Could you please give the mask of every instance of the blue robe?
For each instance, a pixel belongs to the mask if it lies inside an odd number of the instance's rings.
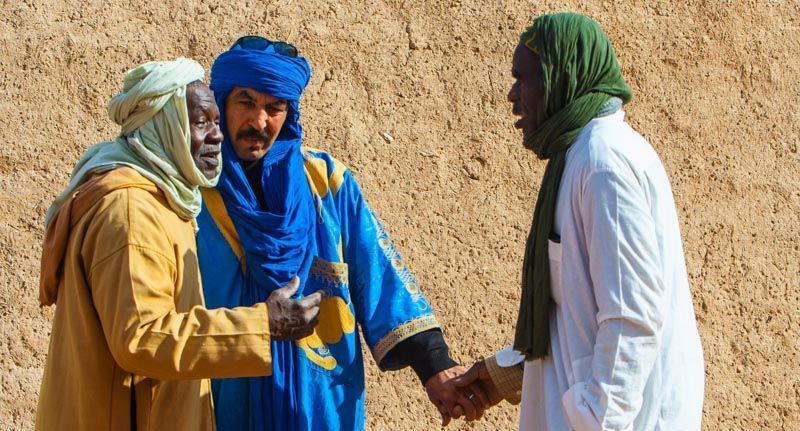
[[[212,387],[218,431],[263,430],[360,430],[364,428],[364,408],[365,390],[360,341],[357,328],[361,330],[374,359],[379,363],[392,348],[412,335],[439,327],[428,302],[380,222],[369,208],[355,180],[347,168],[324,152],[303,148],[305,173],[316,205],[314,259],[301,295],[323,290],[324,296],[320,309],[320,320],[313,335],[298,341],[272,341],[273,347],[278,343],[291,343],[291,349],[276,349],[272,351],[291,352],[288,356],[272,358],[275,375],[291,374],[294,387],[280,388],[270,377],[212,380]],[[204,191],[204,206],[199,218],[198,252],[206,304],[209,308],[246,306],[253,304],[243,292],[247,267],[235,229],[227,214],[220,194],[213,188]],[[260,388],[259,396],[252,396],[253,387]]]

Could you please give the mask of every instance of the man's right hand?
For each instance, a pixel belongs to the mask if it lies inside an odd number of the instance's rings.
[[[322,297],[322,293],[317,291],[301,299],[291,299],[299,287],[299,277],[294,277],[287,285],[272,292],[267,300],[270,337],[275,340],[295,340],[304,338],[312,334],[318,321],[319,307]]]

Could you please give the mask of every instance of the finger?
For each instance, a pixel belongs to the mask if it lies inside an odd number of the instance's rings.
[[[283,298],[289,298],[296,293],[299,287],[299,278],[295,276],[291,279],[289,283],[284,286],[280,288],[275,290],[270,296],[274,295]]]
[[[442,419],[442,427],[446,427],[450,422],[451,420],[450,416],[445,413],[441,413]]]
[[[481,383],[477,382],[469,387],[468,390],[472,391],[474,398],[470,398],[474,403],[479,404],[479,409],[485,410],[491,407],[490,399],[489,395],[480,384]]]
[[[442,427],[444,427],[448,425],[451,419],[444,405],[439,402],[434,403],[434,404],[437,408],[441,416],[442,422]]]
[[[307,337],[313,334],[314,330],[314,327],[301,327],[291,330],[290,340],[299,340]]]
[[[458,387],[462,388],[471,385],[478,377],[477,373],[474,370],[474,366],[468,370],[468,371],[461,375],[452,379],[453,383]]]
[[[319,307],[315,307],[305,312],[304,317],[306,323],[305,326],[313,330],[317,325],[319,321]]]
[[[458,419],[461,418],[464,414],[464,412],[463,408],[459,405],[455,405],[450,412],[450,416],[454,419]]]
[[[297,301],[298,305],[304,308],[308,308],[310,307],[317,306],[321,303],[322,297],[322,292],[317,291]]]
[[[478,412],[475,406],[471,400],[465,395],[458,390],[457,399],[458,403],[463,409],[466,420],[471,421],[477,419]]]

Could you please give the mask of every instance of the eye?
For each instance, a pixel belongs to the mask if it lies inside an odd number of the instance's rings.
[[[195,125],[199,127],[204,127],[207,123],[207,121],[205,120],[198,120],[194,122],[194,126]]]

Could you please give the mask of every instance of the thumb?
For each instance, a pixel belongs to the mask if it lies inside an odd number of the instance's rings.
[[[299,278],[296,276],[291,279],[289,283],[282,287],[274,291],[272,294],[283,298],[289,298],[296,293],[299,287]]]
[[[474,366],[467,371],[463,374],[452,379],[452,382],[458,387],[466,387],[473,383],[477,378],[477,372]]]

